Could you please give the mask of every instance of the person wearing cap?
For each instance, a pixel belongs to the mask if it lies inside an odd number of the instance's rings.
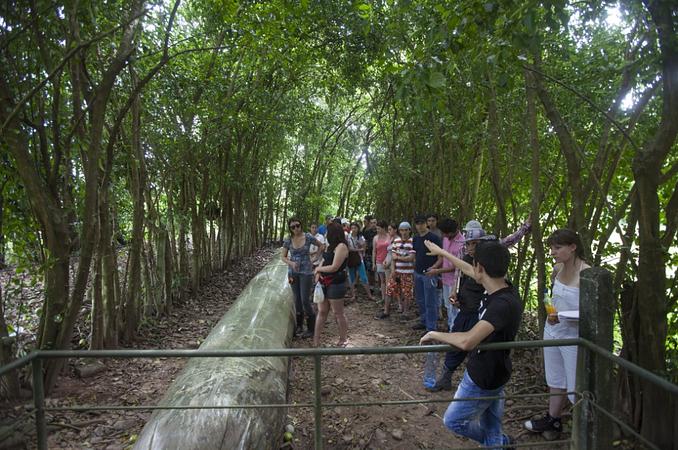
[[[435,234],[429,231],[426,222],[426,216],[421,214],[414,217],[415,227],[417,232],[413,238],[413,245],[415,252],[415,269],[414,278],[415,298],[419,308],[420,322],[411,327],[416,330],[436,330],[439,311],[438,297],[437,288],[439,276],[433,272],[429,274],[428,271],[433,268],[439,268],[442,264],[442,258],[429,255],[424,243],[427,239],[439,246],[443,245],[441,239]]]
[[[387,282],[387,296],[391,299],[398,298],[402,308],[402,319],[407,319],[409,307],[413,296],[413,278],[415,255],[411,237],[411,225],[406,221],[402,221],[398,227],[398,237],[395,238],[391,246],[391,274]]]
[[[461,272],[457,291],[452,293],[447,300],[460,309],[454,321],[451,332],[464,332],[473,328],[478,321],[478,309],[484,294],[485,288],[474,279],[466,274]],[[473,264],[476,246],[479,242],[496,240],[495,235],[488,235],[477,220],[468,221],[463,229],[465,253],[460,259],[467,264]],[[468,352],[461,350],[451,350],[446,353],[442,371],[434,386],[426,389],[431,392],[437,392],[441,390],[452,390],[451,378],[453,373],[466,357]],[[531,218],[528,218],[517,231],[498,241],[506,247],[511,247],[521,240],[531,229]],[[452,261],[446,258],[458,268],[460,267]]]

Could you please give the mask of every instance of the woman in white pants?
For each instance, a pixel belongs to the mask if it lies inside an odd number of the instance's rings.
[[[579,311],[579,290],[580,272],[590,266],[583,261],[584,253],[580,237],[573,231],[566,229],[559,229],[549,236],[547,243],[555,263],[552,278],[553,282],[552,299],[556,312],[548,314],[544,329],[544,340],[575,338],[579,336],[577,320],[567,320],[559,321],[557,311]],[[562,430],[561,415],[567,400],[566,392],[573,392],[575,388],[577,349],[575,345],[564,347],[544,347],[544,356],[546,380],[551,394],[564,394],[549,396],[549,408],[547,414],[542,418],[525,422],[525,428],[537,433],[550,432],[544,436],[555,440]],[[570,394],[569,399],[574,404],[574,395]]]

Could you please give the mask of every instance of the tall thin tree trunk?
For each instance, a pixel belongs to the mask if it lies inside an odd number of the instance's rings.
[[[525,68],[524,72],[526,91],[526,125],[530,147],[532,151],[531,170],[531,203],[532,229],[532,242],[536,258],[537,270],[537,298],[539,303],[538,312],[540,332],[545,322],[546,312],[543,304],[544,294],[546,289],[545,254],[540,208],[541,204],[542,192],[540,177],[541,172],[540,153],[540,145],[537,124],[536,94],[533,74]]]
[[[114,253],[110,213],[109,194],[109,190],[108,186],[104,186],[100,191],[99,204],[100,226],[99,246],[97,252],[100,256],[101,261],[102,291],[104,307],[103,321],[104,329],[104,348],[116,348],[118,344],[117,303],[114,271],[118,271],[114,261]]]
[[[507,225],[507,210],[502,185],[502,178],[499,172],[500,161],[499,142],[499,119],[497,107],[496,93],[494,87],[494,82],[491,77],[488,78],[489,89],[487,127],[488,131],[487,142],[489,160],[490,178],[490,183],[492,187],[497,206],[497,212],[496,216],[497,220],[497,232],[500,237],[506,235]]]
[[[675,4],[669,0],[657,0],[644,2],[656,27],[661,54],[662,74],[662,110],[660,123],[654,135],[635,155],[632,166],[637,189],[639,234],[639,252],[637,278],[637,287],[642,296],[642,308],[638,309],[639,325],[638,347],[643,350],[638,355],[638,363],[647,370],[662,373],[666,370],[665,348],[667,332],[666,305],[666,250],[662,244],[660,232],[660,216],[661,208],[658,192],[662,166],[675,143],[678,131],[678,49],[676,45],[677,25],[675,19]],[[667,398],[666,393],[652,383],[641,381],[642,403],[642,418],[641,433],[660,448],[675,448],[678,441],[675,419],[676,398],[672,397]]]

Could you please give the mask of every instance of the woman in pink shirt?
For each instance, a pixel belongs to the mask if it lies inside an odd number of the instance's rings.
[[[388,251],[388,247],[391,242],[391,239],[387,232],[388,223],[384,220],[377,222],[377,234],[373,237],[372,252],[372,261],[374,261],[376,265],[376,275],[380,288],[382,301],[385,301],[386,291],[386,277],[384,264]]]
[[[448,329],[451,330],[459,310],[450,300],[450,297],[456,290],[457,281],[459,277],[459,272],[449,260],[443,258],[442,268],[430,269],[429,272],[435,274],[442,274],[443,294],[443,302],[447,308]],[[459,232],[457,221],[448,218],[439,223],[439,228],[443,236],[443,244],[442,248],[449,253],[462,259],[464,246],[464,236]]]

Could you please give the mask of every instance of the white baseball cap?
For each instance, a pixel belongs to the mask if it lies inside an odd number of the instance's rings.
[[[465,238],[465,242],[476,240],[484,238],[487,234],[478,220],[471,220],[465,225],[463,229],[463,233]]]

